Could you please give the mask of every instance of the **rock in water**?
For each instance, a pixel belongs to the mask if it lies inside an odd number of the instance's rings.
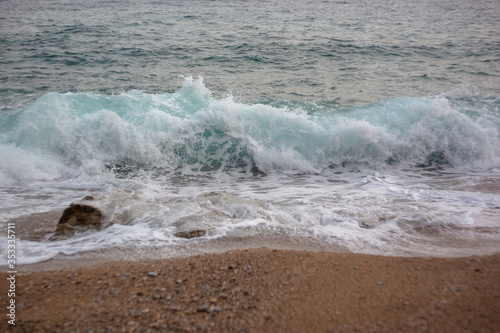
[[[59,240],[64,239],[76,234],[90,230],[94,230],[98,231],[106,228],[114,224],[130,224],[138,214],[144,210],[140,208],[147,204],[132,191],[122,190],[115,191],[87,196],[80,201],[72,203],[63,213],[59,221],[54,234],[49,240]],[[148,205],[147,209],[152,209]]]
[[[81,203],[72,203],[63,213],[59,221],[54,234],[49,240],[59,240],[64,239],[75,234],[89,230],[101,230],[111,225],[112,223],[103,213],[101,210],[93,206]]]
[[[81,200],[73,203],[63,212],[51,240],[61,240],[86,231],[100,231],[114,224],[123,225],[130,225],[139,221],[146,221],[149,227],[165,229],[176,228],[175,237],[188,239],[206,236],[212,222],[222,222],[235,219],[246,218],[250,209],[252,216],[287,223],[292,218],[285,214],[273,214],[268,205],[262,202],[238,197],[225,192],[212,192],[195,197],[193,204],[198,207],[191,213],[185,214],[186,207],[184,203],[174,203],[160,204],[148,201],[147,197],[142,196],[131,190],[113,190],[113,191],[88,195]],[[170,212],[173,218],[163,218],[166,212]]]
[[[201,237],[205,235],[206,235],[206,230],[202,229],[198,229],[196,230],[184,231],[178,232],[174,235],[181,238],[186,238],[188,239],[197,237]]]

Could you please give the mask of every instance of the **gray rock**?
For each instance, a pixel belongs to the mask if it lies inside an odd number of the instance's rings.
[[[206,235],[206,230],[202,229],[194,229],[196,230],[182,231],[175,233],[176,238],[177,237],[189,239],[197,237],[201,237]]]

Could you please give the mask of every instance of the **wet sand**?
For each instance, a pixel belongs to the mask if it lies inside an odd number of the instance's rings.
[[[206,332],[451,332],[500,332],[500,255],[460,258],[406,258],[351,254],[286,250],[252,249],[180,258],[135,262],[117,261],[50,271],[20,271],[16,277],[16,327],[9,326],[5,314],[0,322],[0,331],[31,332]],[[2,271],[0,278],[0,301],[4,310],[8,303],[6,273]]]

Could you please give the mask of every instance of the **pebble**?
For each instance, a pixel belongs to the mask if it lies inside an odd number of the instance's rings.
[[[210,307],[206,304],[202,305],[197,308],[197,312],[206,312],[209,308]]]
[[[216,312],[216,313],[220,312],[220,308],[218,306],[212,305],[211,305],[208,310],[210,312]]]
[[[161,328],[166,329],[168,327],[165,323],[164,321],[158,321],[156,322],[155,322],[149,325],[149,327],[155,328],[157,329]]]
[[[154,277],[158,276],[158,273],[154,271],[150,271],[152,272],[148,272],[148,276],[150,276]]]

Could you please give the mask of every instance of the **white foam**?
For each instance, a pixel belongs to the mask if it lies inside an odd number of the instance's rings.
[[[397,255],[459,255],[489,253],[494,242],[500,241],[500,230],[498,210],[499,197],[495,194],[460,190],[464,184],[470,184],[471,179],[484,180],[484,175],[461,173],[449,178],[448,183],[439,176],[420,176],[412,170],[392,174],[368,171],[296,176],[281,174],[258,177],[236,173],[214,174],[210,177],[196,177],[190,180],[172,176],[164,180],[143,178],[138,180],[114,180],[115,186],[121,189],[94,194],[98,201],[101,196],[109,203],[116,205],[115,214],[128,217],[128,225],[115,225],[103,231],[80,234],[66,240],[32,242],[21,239],[20,263],[31,263],[62,256],[70,256],[115,248],[125,252],[137,248],[165,247],[165,251],[175,251],[181,247],[197,246],[196,244],[264,235],[271,229],[274,235],[285,235],[314,240],[318,244],[333,244],[354,252]],[[207,235],[199,239],[183,239],[173,236],[177,231],[191,229],[206,229]],[[45,202],[57,201],[62,192]],[[0,256],[6,260],[6,253],[1,249]]]

